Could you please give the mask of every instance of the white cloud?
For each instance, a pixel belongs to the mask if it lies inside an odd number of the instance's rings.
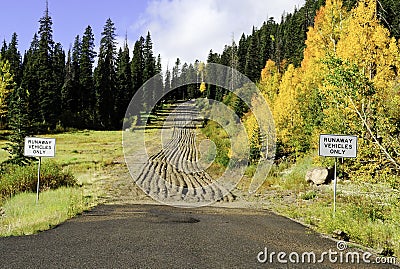
[[[200,0],[150,0],[146,10],[133,26],[133,30],[140,31],[144,37],[147,31],[150,30],[154,46],[154,52],[162,56],[164,68],[173,66],[177,57],[181,58],[181,62],[193,62],[197,59],[205,61],[210,49],[216,52],[221,52],[225,44],[230,44],[234,33],[236,43],[243,32],[246,34],[250,34],[253,25],[259,27],[270,17],[274,17],[275,21],[279,21],[284,11],[288,12],[292,12],[295,6],[302,6],[305,0],[285,0],[281,1],[267,0]]]

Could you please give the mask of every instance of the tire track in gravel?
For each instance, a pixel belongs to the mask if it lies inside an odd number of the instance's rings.
[[[161,150],[150,156],[137,176],[136,183],[143,189],[145,193],[157,200],[163,202],[194,206],[208,204],[217,201],[223,201],[227,202],[235,200],[233,194],[222,186],[215,180],[203,169],[199,163],[200,153],[196,146],[196,135],[195,131],[201,121],[199,114],[192,104],[185,103],[178,106],[168,117],[170,122],[172,122],[172,134],[170,139],[165,142]]]

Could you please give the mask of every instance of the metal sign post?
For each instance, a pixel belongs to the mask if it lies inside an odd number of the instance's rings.
[[[25,139],[24,150],[24,154],[25,156],[34,157],[38,157],[39,159],[37,177],[38,175],[37,183],[37,187],[36,202],[37,204],[39,200],[40,184],[40,180],[41,158],[44,157],[54,157],[55,155],[56,140],[53,138],[42,138],[30,137],[26,137]]]
[[[41,161],[41,157],[39,157],[38,170],[37,188],[36,203],[38,203],[39,199],[40,178]]]
[[[337,158],[357,158],[357,152],[358,140],[357,136],[334,135],[326,134],[321,134],[319,141],[319,156],[330,157],[334,157],[335,159],[334,169],[333,192],[333,212],[335,215],[336,209],[337,184]]]
[[[336,211],[336,202],[337,186],[337,158],[335,158],[334,173],[334,193],[333,208],[334,214]]]

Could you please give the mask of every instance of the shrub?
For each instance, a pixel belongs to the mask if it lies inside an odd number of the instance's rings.
[[[5,164],[1,167],[0,184],[0,201],[21,192],[32,192],[36,191],[37,181],[37,164],[33,164],[25,166],[21,166],[10,164]],[[69,172],[63,171],[61,165],[51,161],[43,163],[41,167],[40,184],[40,190],[55,189],[64,186],[75,186],[77,183],[75,177]]]
[[[301,199],[306,200],[311,200],[317,197],[317,192],[313,190],[311,191],[307,191],[309,192],[304,193],[301,195]]]

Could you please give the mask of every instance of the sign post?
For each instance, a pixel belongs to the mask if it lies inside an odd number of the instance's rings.
[[[333,202],[333,208],[334,214],[336,211],[336,205],[337,183],[337,158],[357,158],[357,144],[358,140],[357,136],[336,135],[322,134],[321,133],[319,141],[319,156],[330,157],[335,157],[334,174],[334,184],[333,189],[334,193]]]
[[[336,203],[337,187],[337,157],[335,157],[334,172],[334,194],[333,209],[335,213],[336,211]]]
[[[39,189],[40,183],[40,177],[41,161],[41,157],[39,157],[38,169],[38,173],[37,188],[36,203],[38,203],[39,199],[39,191],[40,187]]]
[[[40,174],[41,164],[41,158],[44,157],[54,157],[55,155],[56,140],[52,138],[41,138],[31,137],[27,137],[25,138],[24,149],[24,154],[25,156],[34,157],[39,157],[38,170],[37,188],[36,203],[38,203],[39,199]]]

